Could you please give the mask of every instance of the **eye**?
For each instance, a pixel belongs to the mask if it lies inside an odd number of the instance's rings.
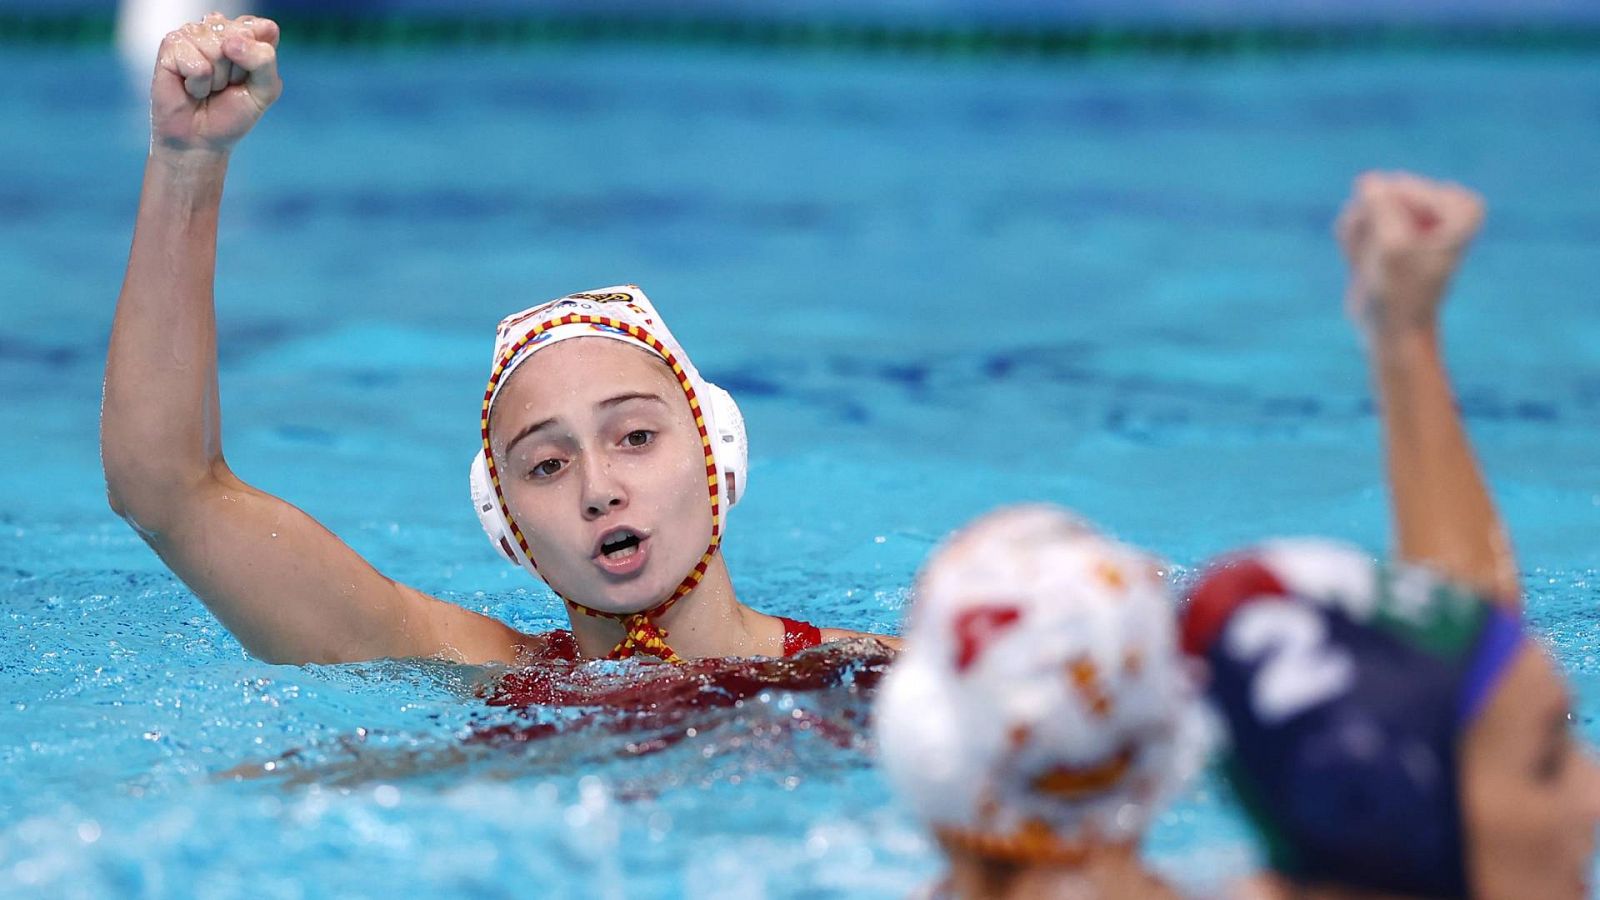
[[[643,429],[639,429],[630,432],[624,437],[622,442],[625,446],[634,447],[642,447],[652,442],[655,436],[655,432]]]
[[[562,460],[552,458],[541,461],[529,470],[529,476],[536,479],[548,478],[558,473],[565,465]]]

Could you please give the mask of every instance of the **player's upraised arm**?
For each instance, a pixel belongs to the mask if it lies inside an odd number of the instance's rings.
[[[1516,609],[1521,604],[1517,565],[1503,524],[1497,514],[1457,410],[1440,348],[1438,310],[1462,255],[1483,220],[1483,203],[1476,194],[1457,185],[1437,183],[1403,173],[1368,173],[1360,177],[1336,228],[1350,267],[1349,314],[1363,332],[1380,405],[1399,558],[1430,565],[1447,576],[1484,591]]]
[[[442,654],[469,661],[512,661],[524,636],[496,621],[439,601],[383,577],[341,541],[299,510],[238,480],[225,464],[221,449],[213,287],[218,214],[229,153],[282,91],[276,63],[277,26],[266,18],[213,16],[169,34],[161,46],[152,86],[152,140],[129,265],[116,311],[106,373],[101,439],[110,502],[252,653],[270,661],[299,663]]]

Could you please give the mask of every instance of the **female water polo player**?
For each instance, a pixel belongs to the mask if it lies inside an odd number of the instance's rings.
[[[1363,176],[1339,226],[1351,270],[1350,309],[1366,336],[1382,409],[1400,564],[1376,565],[1350,549],[1322,542],[1272,542],[1225,560],[1193,589],[1182,627],[1185,649],[1208,663],[1210,696],[1232,735],[1227,771],[1267,850],[1273,872],[1246,889],[1259,898],[1471,897],[1486,900],[1586,898],[1600,812],[1600,768],[1574,733],[1562,680],[1549,656],[1522,632],[1515,563],[1452,401],[1438,346],[1437,312],[1450,278],[1482,217],[1481,201],[1467,191],[1402,174]]]
[[[1205,754],[1190,682],[1179,663],[1171,596],[1149,556],[1097,534],[1089,525],[1052,506],[1024,506],[994,512],[965,527],[932,555],[918,578],[901,655],[885,677],[874,711],[883,762],[892,783],[934,833],[950,864],[941,894],[961,898],[1163,898],[1177,895],[1139,861],[1144,830]]]
[[[239,480],[225,463],[221,448],[213,290],[218,213],[230,151],[281,93],[276,61],[277,26],[266,18],[213,16],[169,34],[161,46],[152,86],[152,139],[130,261],[115,318],[106,374],[101,446],[111,503],[253,654],[273,662],[301,663],[426,656],[512,664],[529,659],[644,656],[659,659],[782,654],[855,634],[760,614],[738,602],[719,549],[727,512],[745,488],[743,423],[730,397],[702,379],[641,291],[629,285],[561,298],[503,320],[482,412],[482,448],[472,467],[472,500],[498,551],[549,583],[568,605],[573,631],[534,636],[389,580],[300,510]]]

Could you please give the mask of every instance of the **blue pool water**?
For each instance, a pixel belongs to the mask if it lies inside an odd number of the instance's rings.
[[[726,549],[741,597],[759,608],[852,628],[897,630],[914,567],[948,529],[1003,500],[1048,499],[1072,506],[1185,568],[1262,534],[1316,532],[1384,547],[1385,511],[1363,364],[1340,310],[1341,268],[1327,228],[1351,176],[1366,166],[1410,167],[1472,183],[1488,195],[1492,217],[1446,318],[1464,408],[1525,566],[1530,618],[1573,676],[1584,733],[1599,738],[1600,308],[1591,301],[1600,273],[1600,73],[1587,58],[1424,56],[1038,65],[582,48],[438,55],[283,50],[287,94],[237,154],[224,215],[218,283],[226,446],[238,473],[308,509],[392,577],[532,630],[561,624],[551,595],[493,557],[468,508],[466,478],[493,325],[504,312],[567,291],[631,280],[650,290],[706,373],[741,398],[752,434],[752,493],[732,516]],[[770,695],[665,752],[633,760],[610,735],[493,752],[463,750],[462,733],[517,720],[469,697],[476,672],[441,665],[270,666],[249,658],[104,503],[95,427],[104,347],[132,224],[147,129],[142,101],[107,53],[33,52],[9,48],[0,98],[7,150],[0,199],[0,896],[873,897],[902,895],[938,870],[934,852],[873,770],[864,736],[835,741],[777,727],[796,706],[845,722],[865,705],[859,694]],[[1150,849],[1174,878],[1204,886],[1251,864],[1244,834],[1208,780],[1159,822]],[[217,776],[293,752],[294,763],[247,782]]]

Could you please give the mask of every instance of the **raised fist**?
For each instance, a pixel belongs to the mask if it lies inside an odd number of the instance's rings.
[[[1482,223],[1485,207],[1479,195],[1459,185],[1432,181],[1411,174],[1368,172],[1357,179],[1351,196],[1339,218],[1335,229],[1351,270],[1346,311],[1370,337],[1389,337],[1407,330],[1432,328],[1445,291],[1465,249]]]
[[[166,35],[160,48],[151,89],[153,150],[227,152],[248,131],[282,92],[275,59],[280,28],[271,20],[246,15],[231,20],[215,12],[199,23],[190,23]]]

